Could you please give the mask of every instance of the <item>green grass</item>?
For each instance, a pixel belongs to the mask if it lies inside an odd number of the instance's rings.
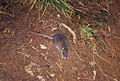
[[[18,0],[19,3],[20,1],[20,5],[25,5],[30,6],[30,7],[29,11],[36,7],[39,11],[43,11],[42,15],[43,14],[45,14],[43,13],[47,10],[45,9],[52,8],[50,9],[54,10],[54,12],[58,12],[66,16],[67,16],[71,15],[73,11],[73,7],[69,4],[65,1],[67,0]]]
[[[0,5],[0,10],[3,11],[7,10],[5,7],[1,6]]]
[[[84,27],[80,27],[80,31],[81,33],[80,34],[82,37],[83,38],[85,39],[83,40],[92,39],[90,38],[95,37],[95,31],[91,26],[89,23],[88,25]]]
[[[66,2],[62,0],[40,0],[40,2],[36,2],[38,3],[36,5],[39,10],[46,9],[44,8],[49,7],[53,9],[53,10],[63,14],[63,15],[68,16],[71,14],[72,14],[73,10],[73,7]]]

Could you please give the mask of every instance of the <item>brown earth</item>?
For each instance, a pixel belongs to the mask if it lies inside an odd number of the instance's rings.
[[[12,15],[14,12],[14,17],[3,14],[0,14],[0,81],[119,81],[120,79],[120,4],[119,6],[120,1],[112,2],[114,3],[110,5],[110,11],[109,9],[110,14],[107,18],[107,23],[106,21],[107,27],[102,29],[105,36],[103,40],[105,41],[106,47],[101,47],[97,44],[97,49],[100,50],[104,50],[102,51],[96,51],[96,49],[90,49],[87,45],[86,46],[82,40],[76,40],[76,44],[73,43],[72,37],[68,30],[63,27],[61,29],[63,33],[67,36],[71,45],[71,49],[69,58],[67,59],[63,59],[53,44],[51,40],[30,33],[31,29],[33,31],[39,31],[46,35],[47,35],[51,36],[59,32],[55,30],[58,26],[56,22],[57,20],[57,16],[52,14],[46,13],[42,18],[38,20],[38,12],[35,8],[28,13],[27,14],[28,8],[24,8],[16,5],[12,7]],[[68,21],[66,17],[65,19],[63,15],[58,22],[62,22],[70,26],[69,22]],[[79,37],[78,28],[73,29],[77,35],[78,39]],[[42,50],[41,45],[43,45],[47,47],[47,49],[43,49]]]

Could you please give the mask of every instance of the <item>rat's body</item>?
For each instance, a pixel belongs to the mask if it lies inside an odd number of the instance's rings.
[[[42,34],[41,34],[37,32],[31,32],[31,33],[45,37],[53,40],[53,43],[55,46],[60,52],[62,56],[62,58],[66,58],[65,59],[69,56],[69,42],[66,36],[62,34],[56,34],[52,37]]]

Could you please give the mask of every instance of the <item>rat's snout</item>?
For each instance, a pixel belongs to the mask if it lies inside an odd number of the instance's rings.
[[[68,55],[68,54],[63,52],[62,54],[62,58],[67,59]]]
[[[66,48],[62,48],[62,53],[61,51],[62,58],[67,59],[68,55],[69,57],[69,52],[68,48],[64,49]]]

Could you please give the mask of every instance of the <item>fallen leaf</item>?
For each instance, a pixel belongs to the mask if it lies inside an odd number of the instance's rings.
[[[41,49],[47,49],[47,47],[45,45],[41,44],[40,45]]]

